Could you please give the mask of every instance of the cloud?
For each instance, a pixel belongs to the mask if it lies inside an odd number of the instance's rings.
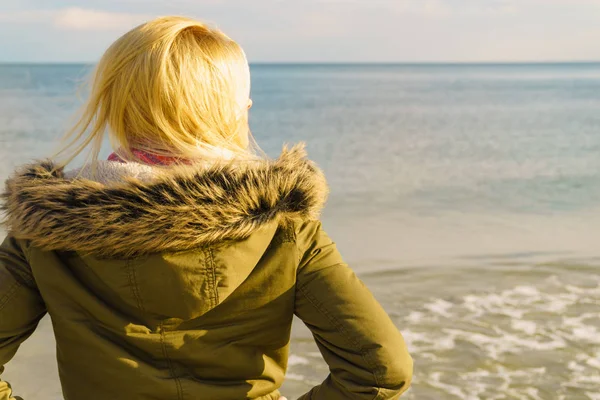
[[[561,7],[565,6],[574,7],[579,6],[590,7],[594,8],[600,5],[600,0],[493,0],[497,3],[503,3],[505,6],[515,10],[521,9],[530,6],[549,8],[552,7]]]
[[[396,3],[404,13],[413,13],[428,16],[442,16],[446,17],[461,16],[472,16],[501,15],[515,12],[514,4],[509,0],[489,0],[485,1],[477,0],[430,0],[417,2],[412,0],[405,0]]]
[[[157,15],[182,14],[215,24],[242,44],[253,61],[474,61],[598,59],[600,54],[594,43],[598,43],[597,22],[600,12],[600,0],[304,0],[297,2],[282,0],[172,0],[89,0],[78,2],[71,0],[0,0],[0,60],[35,61],[95,61],[105,48],[123,32]],[[6,6],[6,2],[14,2],[12,8]],[[86,5],[70,7],[66,3]],[[34,4],[44,7],[35,11]],[[28,9],[18,8],[28,3]]]
[[[366,5],[364,0],[312,0],[312,3],[323,5],[333,5],[337,7],[341,7],[361,9],[375,9],[386,10],[396,15],[431,17],[435,18],[441,17],[491,15],[512,13],[515,9],[514,5],[511,0],[488,0],[484,1],[480,0],[370,0]]]
[[[59,10],[34,10],[7,12],[0,12],[0,22],[16,24],[34,24],[38,23],[49,24],[59,29],[73,31],[117,31],[131,28],[153,18],[155,16],[142,14],[130,13],[113,12],[73,7]]]
[[[25,11],[0,12],[0,22],[22,24],[35,23],[39,22],[43,22],[51,20],[55,17],[56,12],[49,10],[27,10]]]
[[[600,5],[600,0],[519,0],[519,2],[540,4],[547,5],[566,5],[570,6],[577,5]]]
[[[60,11],[56,16],[54,20],[54,25],[60,28],[70,30],[81,30],[96,31],[109,30],[107,31],[126,29],[140,24],[154,17],[141,14],[123,13],[119,13],[78,8],[69,8]]]

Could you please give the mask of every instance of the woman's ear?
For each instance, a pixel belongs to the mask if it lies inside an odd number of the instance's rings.
[[[250,99],[249,99],[247,108],[250,109],[252,107],[253,103],[254,102]]]

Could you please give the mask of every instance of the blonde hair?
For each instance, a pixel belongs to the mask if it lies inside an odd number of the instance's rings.
[[[251,136],[249,131],[247,113],[250,103],[250,74],[247,59],[241,47],[222,32],[190,18],[170,16],[158,18],[136,27],[122,36],[109,47],[94,70],[88,99],[77,122],[64,138],[66,143],[56,155],[67,154],[60,166],[65,166],[91,145],[86,161],[96,164],[106,131],[113,149],[129,159],[135,158],[132,149],[139,149],[158,154],[193,159],[216,147],[240,155],[252,152]]]

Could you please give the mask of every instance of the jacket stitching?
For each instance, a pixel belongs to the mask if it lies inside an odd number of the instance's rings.
[[[31,286],[37,288],[37,282],[36,282],[31,269],[30,254],[30,249],[26,242],[25,246],[18,242],[15,242],[18,248],[21,252],[23,256],[23,261],[25,261],[26,267],[24,273],[19,275],[23,279]]]
[[[26,273],[22,274],[19,274],[19,277],[25,281],[30,287],[33,287],[37,289],[37,284],[35,280],[31,275],[31,270],[27,271],[23,271]]]
[[[211,307],[215,307],[218,303],[218,294],[216,282],[216,269],[214,259],[213,250],[209,248],[207,251],[207,264],[206,273],[207,279],[209,286],[210,299],[211,303]]]
[[[174,366],[168,354],[166,343],[166,333],[164,330],[164,323],[159,324],[161,343],[163,352],[163,356],[164,356],[167,362],[171,376],[175,383],[177,392],[177,397],[179,400],[183,400],[183,390],[180,379],[176,375]]]
[[[2,311],[9,303],[15,296],[19,287],[22,285],[18,282],[14,282],[10,287],[6,294],[0,299],[0,311]]]
[[[282,243],[291,242],[295,242],[296,239],[294,225],[290,224],[286,226],[285,225],[283,234]]]
[[[372,372],[377,387],[376,388],[377,392],[373,398],[373,400],[377,400],[380,396],[381,391],[380,378],[378,375],[377,369],[369,353],[365,352],[363,347],[356,338],[351,335],[336,317],[329,312],[308,290],[307,286],[298,286],[299,289],[313,306],[320,312],[343,334],[345,339],[353,346],[357,347],[361,356]],[[339,263],[331,266],[332,267],[343,264]]]
[[[130,283],[132,290],[133,295],[140,310],[144,311],[143,303],[140,295],[139,288],[135,271],[135,267],[129,259],[126,263],[126,266]]]
[[[295,243],[295,237],[293,231],[293,227],[289,227],[284,224],[280,224],[273,238],[272,243],[273,244],[281,245],[287,243]]]

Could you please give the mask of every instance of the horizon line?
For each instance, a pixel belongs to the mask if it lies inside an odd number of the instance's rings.
[[[289,65],[325,66],[330,65],[334,66],[351,65],[379,66],[424,65],[523,65],[566,64],[600,64],[600,60],[562,60],[530,61],[520,61],[515,61],[253,61],[248,63],[251,65],[271,65],[275,66],[280,65],[282,66]],[[99,61],[0,61],[0,65],[94,65]]]

